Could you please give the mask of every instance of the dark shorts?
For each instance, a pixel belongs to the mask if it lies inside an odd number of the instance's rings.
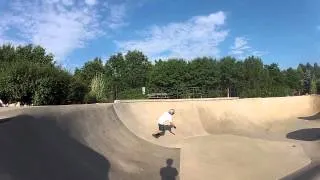
[[[166,130],[166,126],[161,124],[158,124],[159,130],[164,132]]]

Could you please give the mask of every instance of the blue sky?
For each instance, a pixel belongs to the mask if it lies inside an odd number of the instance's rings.
[[[173,0],[43,0],[0,0],[0,42],[9,42],[16,45],[30,43],[41,45],[56,56],[56,60],[65,66],[72,69],[95,57],[101,57],[105,60],[114,53],[137,49],[142,51],[151,59],[174,57],[190,59],[199,56],[206,56],[219,57],[231,55],[241,59],[250,55],[262,56],[263,62],[269,64],[274,62],[279,64],[281,68],[295,67],[300,63],[320,63],[320,10],[320,0],[285,0],[281,1],[271,0],[266,1],[248,0]]]

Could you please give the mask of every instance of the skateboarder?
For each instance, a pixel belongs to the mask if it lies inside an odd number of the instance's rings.
[[[158,119],[158,122],[157,120],[159,130],[156,133],[152,134],[156,139],[162,135],[164,135],[166,130],[169,130],[171,133],[171,127],[174,127],[176,130],[176,127],[174,123],[173,122],[173,115],[175,114],[175,110],[174,109],[170,109],[168,112],[164,112]]]

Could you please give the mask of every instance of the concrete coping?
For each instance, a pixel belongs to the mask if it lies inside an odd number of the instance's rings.
[[[126,103],[143,102],[176,102],[193,101],[207,101],[224,100],[230,100],[239,99],[239,97],[229,97],[224,98],[201,98],[179,99],[147,99],[131,100],[114,100],[114,103]]]
[[[314,94],[310,94],[312,95],[293,96],[272,97],[257,97],[249,98],[231,97],[211,98],[199,98],[181,99],[146,99],[128,100],[114,100],[114,103],[128,103],[145,102],[178,102],[195,101],[211,101],[228,100],[232,100],[249,99],[267,99],[280,98],[297,97],[302,97],[307,96],[311,97],[313,96],[320,97],[320,95]]]

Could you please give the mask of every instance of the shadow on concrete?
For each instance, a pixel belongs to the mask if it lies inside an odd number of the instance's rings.
[[[286,135],[287,138],[290,139],[298,140],[309,141],[313,141],[320,140],[320,128],[310,128],[308,129],[302,129],[291,132]]]
[[[167,166],[161,168],[160,171],[161,180],[176,180],[176,178],[178,175],[178,170],[176,168],[172,167],[173,163],[173,160],[171,159],[167,159],[166,162]]]
[[[109,161],[104,157],[71,137],[67,131],[61,129],[53,118],[37,118],[25,115],[23,115],[5,119],[0,125],[0,180],[69,180],[73,179],[78,180],[87,180],[91,179],[98,180],[108,180],[110,165]]]
[[[317,113],[311,116],[303,117],[298,117],[298,119],[309,120],[314,120],[312,121],[317,120],[319,120],[320,122],[320,112]]]
[[[279,180],[313,180],[320,179],[320,162],[318,161],[312,161],[310,164],[287,176]],[[299,140],[306,141],[315,141],[320,140],[320,128],[311,128],[309,129],[302,129],[298,130],[288,133],[286,137],[289,139]]]
[[[280,179],[281,180],[315,180],[320,179],[320,162],[313,162],[308,165],[289,175]]]
[[[0,119],[0,125],[10,121],[10,118],[2,118],[4,119]]]

